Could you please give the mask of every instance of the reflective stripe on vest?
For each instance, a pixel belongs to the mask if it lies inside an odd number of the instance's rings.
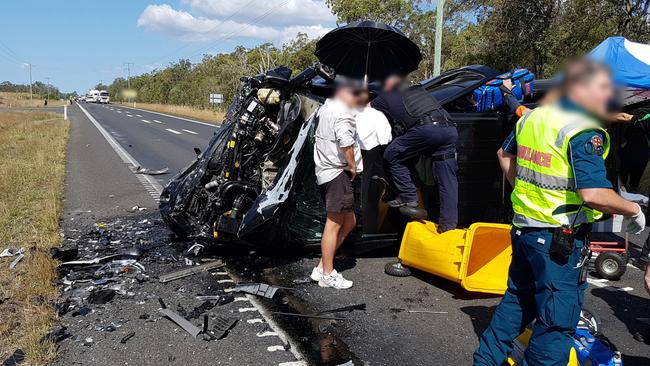
[[[516,127],[517,157],[515,186],[511,197],[515,213],[513,224],[520,227],[555,227],[563,225],[590,223],[601,217],[602,213],[583,205],[583,201],[577,192],[574,172],[569,160],[569,141],[579,133],[589,130],[598,130],[603,134],[604,159],[609,152],[609,137],[606,131],[591,117],[577,111],[570,111],[562,108],[557,104],[537,108],[519,120]]]

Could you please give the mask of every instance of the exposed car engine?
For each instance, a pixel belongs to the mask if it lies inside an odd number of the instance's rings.
[[[301,99],[299,93],[308,94],[312,79],[318,76],[326,80],[332,80],[334,76],[331,70],[317,63],[290,80],[291,70],[283,67],[272,70],[262,75],[241,78],[241,84],[237,94],[227,113],[222,126],[215,134],[204,153],[197,150],[198,159],[171,181],[161,194],[160,207],[163,218],[172,230],[181,237],[206,238],[222,235],[219,239],[228,240],[236,237],[244,216],[259,196],[274,183],[278,171],[289,158],[289,152],[300,128]]]

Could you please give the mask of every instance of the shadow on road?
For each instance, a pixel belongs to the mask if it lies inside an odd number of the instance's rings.
[[[461,311],[469,316],[473,326],[475,333],[478,339],[481,335],[489,325],[493,314],[496,309],[496,306],[468,306],[460,308]]]

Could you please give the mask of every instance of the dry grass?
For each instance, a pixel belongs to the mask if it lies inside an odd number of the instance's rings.
[[[153,111],[177,116],[184,117],[217,124],[221,124],[224,117],[224,112],[210,109],[204,109],[188,106],[170,105],[164,104],[142,103],[137,103],[136,107],[141,109]],[[133,103],[120,103],[128,107],[133,107]]]
[[[20,93],[0,92],[0,107],[17,108],[31,108],[44,107],[44,99],[39,97],[40,96],[35,95],[33,100],[30,100],[29,93]],[[50,99],[48,102],[48,106],[62,106],[67,102],[60,100],[54,100]]]
[[[57,293],[54,283],[56,276],[56,264],[49,254],[49,249],[60,244],[59,222],[62,210],[62,198],[68,130],[68,124],[58,115],[40,112],[0,112],[0,251],[6,247],[25,248],[25,257],[13,271],[7,267],[13,258],[0,258],[0,360],[5,359],[18,348],[23,349],[27,356],[26,363],[30,365],[45,365],[55,357],[55,349],[53,343],[40,341],[56,320],[53,306]]]

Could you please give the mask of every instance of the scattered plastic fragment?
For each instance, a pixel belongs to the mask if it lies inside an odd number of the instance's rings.
[[[127,212],[132,213],[144,211],[148,210],[147,209],[146,207],[141,207],[137,205],[136,205],[129,209],[127,209]]]
[[[7,257],[11,257],[15,255],[11,252],[10,248],[5,248],[0,254],[0,258]]]
[[[347,318],[341,317],[337,317],[329,316],[314,314],[301,314],[297,313],[279,312],[271,312],[271,314],[285,316],[290,316],[304,318],[320,319],[327,320],[344,320]]]
[[[211,331],[212,334],[217,340],[225,338],[230,330],[237,324],[238,318],[222,316],[217,316],[214,320],[214,325]]]
[[[72,315],[73,317],[80,316],[85,316],[92,312],[93,310],[87,307],[81,307],[73,312]]]
[[[96,264],[107,261],[111,259],[122,258],[129,258],[136,259],[142,257],[142,252],[136,248],[132,248],[119,253],[101,257],[97,257],[92,259],[86,260],[80,260],[64,262],[59,265],[60,267],[80,265],[87,265]]]
[[[201,332],[201,329],[197,327],[187,320],[172,310],[165,308],[157,310],[162,314],[177,324],[190,334],[191,336],[196,338]]]
[[[16,349],[13,354],[6,359],[2,364],[4,366],[12,366],[17,365],[25,360],[25,354],[23,350],[21,349]]]
[[[198,243],[194,243],[186,252],[187,254],[192,253],[196,256],[204,249],[204,245]]]
[[[120,340],[120,343],[124,344],[135,335],[135,332],[131,332],[126,335]]]
[[[159,276],[159,280],[161,283],[165,283],[186,277],[207,271],[225,266],[221,261],[214,261],[201,265],[183,269],[169,273]]]
[[[355,310],[366,311],[366,305],[367,304],[363,303],[362,304],[358,304],[342,307],[318,312],[317,315],[330,314],[334,313],[347,312],[351,312]]]
[[[248,293],[253,295],[262,296],[270,299],[273,298],[278,289],[282,288],[287,289],[291,289],[284,287],[272,286],[267,284],[259,283],[245,283],[243,284],[237,284],[235,287],[235,291]]]
[[[116,293],[116,291],[112,289],[103,289],[101,290],[93,291],[88,298],[88,302],[91,304],[105,304],[111,301],[114,297]]]
[[[24,258],[24,248],[19,248],[21,249],[17,252],[13,254],[16,255],[16,258],[10,263],[9,268],[11,269],[15,269],[15,268],[20,261]]]
[[[156,175],[160,175],[168,173],[169,169],[168,167],[158,170],[152,170],[147,168],[143,168],[139,166],[135,169],[134,173],[137,174]]]

